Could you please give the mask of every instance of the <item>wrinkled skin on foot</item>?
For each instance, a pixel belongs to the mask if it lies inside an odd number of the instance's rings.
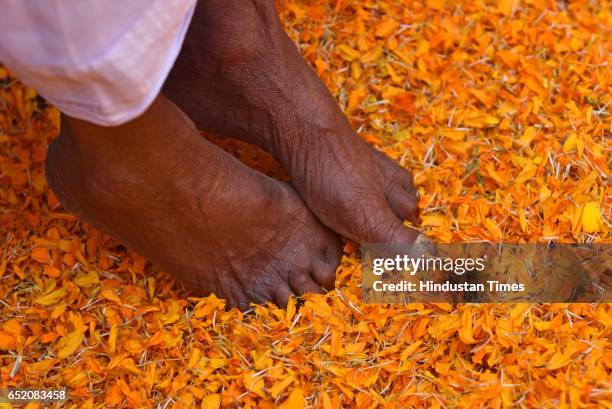
[[[251,302],[273,301],[280,305],[284,305],[290,295],[333,288],[336,268],[341,252],[338,237],[322,225],[288,185],[265,176],[245,166],[228,154],[201,137],[193,125],[176,106],[163,97],[159,97],[142,117],[118,127],[99,127],[79,120],[63,117],[61,135],[50,146],[46,162],[47,174],[52,189],[66,207],[177,276],[196,294],[208,294],[212,292],[227,299],[229,307],[248,308]]]
[[[199,2],[181,54],[164,88],[164,92],[193,119],[200,128],[246,140],[271,152],[289,173],[291,183],[309,207],[323,223],[335,231],[357,242],[412,243],[418,234],[416,230],[403,227],[402,219],[416,221],[418,201],[410,173],[358,137],[324,85],[303,59],[282,28],[271,0],[209,0]]]

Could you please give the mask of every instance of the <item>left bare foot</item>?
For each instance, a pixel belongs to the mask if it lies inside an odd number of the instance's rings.
[[[273,0],[208,0],[198,4],[183,50],[165,86],[164,93],[187,113],[200,128],[245,140],[270,151],[289,173],[292,184],[310,208],[325,225],[356,242],[413,243],[419,233],[403,226],[402,219],[416,220],[417,196],[410,173],[369,145],[355,133],[325,86],[303,59],[284,31],[277,16]]]

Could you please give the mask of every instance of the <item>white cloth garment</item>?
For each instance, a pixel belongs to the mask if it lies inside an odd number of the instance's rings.
[[[195,7],[196,0],[0,0],[0,61],[24,83],[34,88],[44,97],[68,115],[101,125],[111,126],[124,123],[142,114],[157,96],[179,52]]]

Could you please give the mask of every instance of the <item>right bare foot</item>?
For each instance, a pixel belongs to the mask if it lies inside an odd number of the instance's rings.
[[[296,193],[286,184],[267,177],[247,167],[200,136],[189,119],[172,103],[160,96],[143,116],[121,126],[110,128],[96,126],[76,119],[63,118],[61,135],[50,145],[46,162],[48,182],[66,207],[177,276],[193,291],[200,294],[214,293],[226,298],[229,306],[245,309],[253,302],[273,301],[280,305],[285,303],[290,295],[333,288],[336,268],[341,254],[338,237],[322,225],[307,208]]]

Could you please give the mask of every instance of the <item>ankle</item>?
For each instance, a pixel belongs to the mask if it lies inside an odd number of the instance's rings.
[[[79,162],[74,154],[74,149],[69,138],[63,132],[49,144],[45,161],[45,173],[49,186],[60,202],[65,208],[75,213],[80,214],[79,209],[80,208],[79,201],[77,197],[79,193],[83,191],[83,184],[82,173],[79,169]]]

